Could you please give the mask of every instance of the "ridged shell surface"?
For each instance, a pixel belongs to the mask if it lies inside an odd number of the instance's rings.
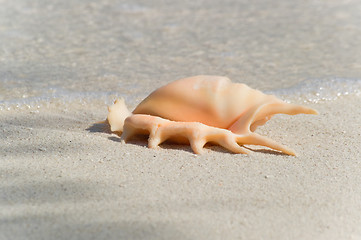
[[[257,106],[262,107],[265,103],[269,104],[283,102],[274,96],[265,94],[257,90],[251,88],[244,84],[238,83],[233,83],[227,77],[213,76],[204,76],[202,75],[178,80],[170,83],[154,91],[136,107],[132,114],[146,114],[154,116],[158,116],[168,120],[184,122],[199,122],[210,126],[227,129],[237,120],[250,109],[254,111]]]

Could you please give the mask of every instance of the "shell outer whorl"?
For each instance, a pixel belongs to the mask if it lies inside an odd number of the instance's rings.
[[[197,76],[174,81],[154,91],[144,100],[139,104],[133,112],[133,114],[146,114],[161,117],[169,120],[183,122],[199,122],[209,126],[217,127],[227,129],[245,113],[250,109],[254,109],[255,105],[261,105],[265,102],[275,99],[273,96],[264,94],[257,90],[251,88],[244,84],[238,83],[232,83],[227,77],[211,76]]]

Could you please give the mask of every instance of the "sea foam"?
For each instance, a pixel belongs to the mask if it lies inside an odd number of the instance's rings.
[[[275,95],[287,101],[296,101],[318,103],[318,102],[335,100],[341,97],[350,95],[351,96],[361,96],[361,79],[330,78],[332,79],[310,79],[299,83],[295,85],[288,88],[277,89],[266,91],[266,93]]]
[[[124,98],[127,104],[131,108],[136,106],[145,96],[139,89],[135,90],[127,90],[123,92],[104,92],[100,91],[96,92],[78,92],[66,90],[59,88],[50,88],[44,90],[40,96],[34,96],[22,98],[0,100],[0,110],[29,109],[39,109],[45,107],[63,108],[72,104],[84,105],[88,104],[105,105],[111,105],[116,98]],[[299,103],[304,102],[318,103],[325,101],[333,101],[345,96],[361,96],[361,79],[330,78],[332,79],[310,79],[299,83],[288,88],[282,88],[265,91],[265,93],[275,95],[286,101]]]

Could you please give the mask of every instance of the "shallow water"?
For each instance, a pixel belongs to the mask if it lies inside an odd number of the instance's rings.
[[[276,1],[261,0],[253,2],[230,0],[221,3],[217,1],[117,1],[113,0],[97,1],[61,1],[39,0],[30,2],[25,0],[11,1],[0,0],[0,110],[35,109],[50,106],[57,109],[76,103],[99,105],[110,104],[116,97],[123,97],[132,108],[154,89],[173,80],[193,75],[204,74],[228,76],[235,82],[241,82],[291,101],[312,101],[334,100],[344,95],[360,95],[361,85],[361,3],[357,1]]]

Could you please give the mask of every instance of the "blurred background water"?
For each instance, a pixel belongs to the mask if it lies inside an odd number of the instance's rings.
[[[117,97],[124,97],[131,107],[156,88],[173,80],[194,75],[204,74],[228,76],[235,82],[243,82],[255,88],[290,99],[305,101],[331,100],[344,95],[361,94],[361,2],[356,0],[294,0],[257,0],[253,1],[239,0],[216,1],[212,0],[185,0],[181,1],[167,0],[104,0],[100,1],[84,0],[16,0],[10,1],[0,0],[0,109],[27,108],[37,108],[58,102],[60,107],[63,103],[83,102],[101,105],[109,104]]]

